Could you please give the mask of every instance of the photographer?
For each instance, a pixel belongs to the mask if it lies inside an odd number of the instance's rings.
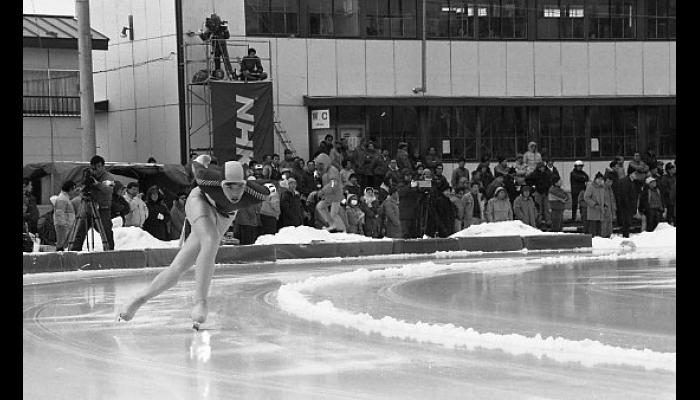
[[[114,244],[111,217],[111,211],[112,195],[114,183],[114,178],[105,168],[105,159],[98,155],[94,155],[90,161],[90,167],[84,171],[82,196],[83,198],[83,211],[88,220],[92,217],[88,208],[86,202],[90,201],[94,202],[95,206],[98,210],[100,220],[105,231],[99,233],[106,238],[109,248],[104,250],[114,250]],[[71,250],[76,251],[82,250],[83,245],[87,232],[85,224],[80,224],[77,228],[75,239]],[[99,229],[96,225],[94,228]]]
[[[222,21],[220,17],[216,14],[211,14],[212,17],[206,18],[205,25],[206,30],[200,31],[199,36],[203,41],[211,40],[214,51],[214,57],[215,71],[211,74],[217,79],[221,79],[222,75],[218,76],[216,71],[220,71],[221,59],[223,58],[227,74],[230,80],[234,78],[234,72],[230,62],[225,40],[230,38],[230,34],[227,25],[228,21]]]

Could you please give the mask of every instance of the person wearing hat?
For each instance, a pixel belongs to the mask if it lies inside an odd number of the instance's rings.
[[[513,210],[506,191],[503,187],[496,188],[494,197],[493,197],[487,201],[485,215],[487,222],[493,223],[494,222],[513,220]]]
[[[280,208],[281,212],[280,217],[281,224],[283,227],[290,226],[300,226],[303,224],[304,214],[303,204],[301,195],[297,190],[297,180],[293,177],[287,178],[288,188],[281,196],[280,201]]]
[[[580,192],[585,190],[586,184],[590,179],[587,173],[583,169],[584,165],[583,161],[579,160],[574,162],[573,170],[570,173],[571,195],[572,199],[577,200]],[[572,221],[576,221],[577,217],[577,213],[578,207],[577,201],[572,201]]]
[[[359,200],[357,195],[348,193],[347,197],[346,208],[346,215],[348,223],[347,228],[347,233],[350,233],[364,235],[364,228],[363,230],[365,216],[363,211],[361,210]]]
[[[408,169],[412,170],[413,168],[408,152],[408,144],[405,142],[401,142],[398,144],[398,148],[395,159],[396,159],[397,167],[400,170]]]
[[[562,178],[558,175],[553,178],[553,183],[548,194],[549,198],[548,198],[551,211],[551,220],[552,222],[551,231],[556,232],[562,232],[563,214],[566,204],[570,199],[569,194],[564,191],[561,187],[562,185]]]
[[[520,187],[520,195],[517,196],[513,203],[513,210],[514,218],[519,220],[528,225],[533,227],[537,227],[537,212],[534,200],[531,195],[533,190],[531,186],[524,185]]]
[[[603,217],[607,207],[611,209],[611,204],[606,202],[604,181],[604,177],[601,172],[597,172],[592,183],[588,185],[584,194],[584,199],[587,206],[587,211],[588,233],[594,236],[601,236],[601,230]]]
[[[645,185],[639,197],[639,212],[643,214],[646,218],[646,231],[650,232],[657,228],[665,207],[664,198],[658,185],[656,179],[652,177],[648,177],[645,181]]]
[[[321,176],[322,186],[318,194],[321,200],[316,204],[316,208],[321,216],[329,231],[345,231],[345,227],[340,214],[340,202],[344,197],[339,170],[331,164],[330,157],[323,153],[315,157],[315,162],[317,170]]]
[[[211,158],[207,155],[200,155],[192,163],[193,173],[197,186],[190,193],[185,204],[186,224],[191,224],[191,233],[184,241],[170,266],[158,274],[148,286],[133,297],[120,308],[119,319],[126,321],[131,320],[139,308],[149,300],[176,284],[181,276],[196,264],[194,304],[191,315],[194,324],[193,328],[198,329],[200,324],[205,322],[208,313],[207,300],[220,240],[231,225],[238,210],[257,205],[267,198],[269,190],[253,181],[245,181],[242,164],[237,161],[227,161],[223,168],[210,165]]]
[[[376,196],[374,188],[369,186],[364,189],[364,193],[360,200],[360,207],[365,216],[363,229],[364,235],[368,237],[379,238],[381,235],[382,225],[382,221],[380,217],[380,203]]]
[[[464,157],[460,157],[458,161],[457,167],[453,170],[450,182],[453,188],[460,186],[460,182],[463,177],[469,180],[470,174],[468,170],[465,166],[466,160]]]
[[[526,169],[527,174],[532,173],[537,168],[538,164],[542,162],[542,158],[541,154],[537,150],[537,144],[533,141],[528,144],[528,149],[523,155],[523,160],[527,167],[527,171]]]

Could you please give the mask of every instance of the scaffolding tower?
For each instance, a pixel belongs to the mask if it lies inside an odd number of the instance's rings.
[[[212,79],[212,72],[214,68],[214,51],[211,40],[197,43],[188,43],[184,44],[185,60],[186,96],[187,145],[189,153],[193,152],[213,154],[213,133],[214,129],[211,102],[211,90],[209,86],[209,82],[226,82],[232,84],[247,84],[241,80],[231,80],[226,72],[223,79]],[[269,40],[227,39],[217,39],[218,43],[225,42],[229,55],[229,60],[236,71],[240,72],[240,64],[243,57],[248,54],[248,49],[254,47],[263,67],[268,73],[268,77],[264,81],[273,82],[273,62],[270,54],[271,44]],[[296,157],[296,152],[291,141],[278,118],[277,107],[273,99],[273,125],[275,134],[284,149],[291,150]],[[205,71],[201,73],[202,80],[194,81],[194,76],[200,71]],[[221,57],[222,64],[228,61]],[[224,64],[220,67],[225,71]]]

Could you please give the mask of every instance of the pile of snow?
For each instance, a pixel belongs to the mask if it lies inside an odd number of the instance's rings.
[[[154,237],[144,230],[138,227],[117,227],[113,229],[113,234],[115,245],[115,250],[127,250],[151,248],[175,248],[179,246],[179,240],[162,241]],[[92,237],[93,231],[95,240],[94,245],[94,251],[103,251],[100,233],[91,229],[88,233],[83,244],[83,251],[87,251],[87,243],[89,239],[92,244]]]
[[[460,237],[483,236],[481,237],[500,236],[531,236],[536,235],[559,234],[559,232],[544,232],[538,229],[528,225],[519,220],[514,220],[512,221],[504,221],[492,223],[484,223],[476,225],[472,225],[469,227],[451,235],[452,238]]]
[[[531,337],[518,334],[481,333],[473,329],[450,324],[414,322],[399,320],[391,316],[376,318],[366,313],[356,313],[335,307],[331,301],[325,300],[313,303],[306,296],[324,287],[341,284],[365,284],[376,279],[422,277],[445,271],[480,271],[484,273],[518,273],[542,267],[544,258],[525,260],[491,260],[472,263],[441,264],[429,263],[370,271],[363,269],[334,275],[309,278],[303,281],[281,285],[277,295],[277,301],[283,310],[298,317],[326,325],[336,325],[358,330],[366,334],[379,334],[385,337],[436,344],[451,348],[463,348],[470,350],[477,348],[499,350],[516,356],[527,354],[540,358],[544,357],[561,362],[578,362],[585,366],[604,365],[608,364],[637,366],[647,369],[658,369],[676,372],[676,353],[665,353],[644,349],[625,348],[609,345],[591,339],[571,340],[560,337],[542,337],[539,333]],[[548,257],[547,261],[562,262],[572,256],[562,257]],[[580,261],[600,259],[601,255],[590,257],[578,257]]]
[[[295,227],[291,226],[280,229],[279,232],[273,235],[263,235],[257,238],[255,244],[309,244],[313,242],[353,242],[379,240],[392,240],[390,239],[374,239],[363,235],[338,232],[339,233],[331,233],[325,230],[317,229],[307,226],[303,226]]]
[[[613,249],[628,248],[632,249],[639,248],[676,248],[676,228],[666,223],[661,222],[653,232],[643,232],[639,234],[631,234],[629,238],[624,238],[620,235],[614,235],[610,238],[593,237],[592,244],[594,249]]]

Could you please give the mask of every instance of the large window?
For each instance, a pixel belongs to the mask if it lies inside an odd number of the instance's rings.
[[[675,157],[676,151],[676,106],[659,106],[657,107],[650,107],[647,111],[647,124],[648,146],[656,151],[657,156],[662,157]]]
[[[459,10],[455,7],[450,7],[450,1],[446,0],[426,0],[426,23],[427,37],[434,38],[449,38],[450,34],[449,24],[450,22],[450,16],[458,12],[463,13],[462,9]]]
[[[80,115],[79,71],[33,70],[25,70],[23,73],[23,115],[42,115],[53,116],[57,115],[72,116]]]
[[[296,36],[298,33],[299,5],[299,0],[245,0],[246,26],[246,30],[248,34],[266,34]]]
[[[359,0],[308,0],[308,13],[309,35],[314,36],[355,37],[359,36]]]
[[[586,158],[585,112],[585,107],[539,107],[539,123],[540,145],[543,155],[559,158]]]
[[[676,0],[646,0],[647,35],[648,39],[676,39]]]
[[[509,158],[515,157],[518,151],[522,151],[526,147],[528,119],[527,107],[481,107],[479,111],[480,115],[481,131],[481,141],[480,156],[487,156],[494,158],[501,156]]]
[[[637,108],[633,107],[590,107],[591,131],[591,139],[598,138],[599,142],[599,152],[591,154],[597,156],[608,159],[617,155],[622,155],[627,157],[631,156],[638,151],[637,135],[638,131],[637,126]]]
[[[539,39],[585,39],[584,28],[585,9],[583,0],[545,0],[539,2],[538,12],[537,35]]]
[[[365,8],[365,15],[366,33],[367,37],[398,38],[416,38],[417,34],[416,25],[417,25],[416,0],[365,0],[364,4]]]
[[[632,39],[636,37],[636,0],[587,0],[587,6],[586,10],[589,17],[589,26],[588,33],[589,39]]]

